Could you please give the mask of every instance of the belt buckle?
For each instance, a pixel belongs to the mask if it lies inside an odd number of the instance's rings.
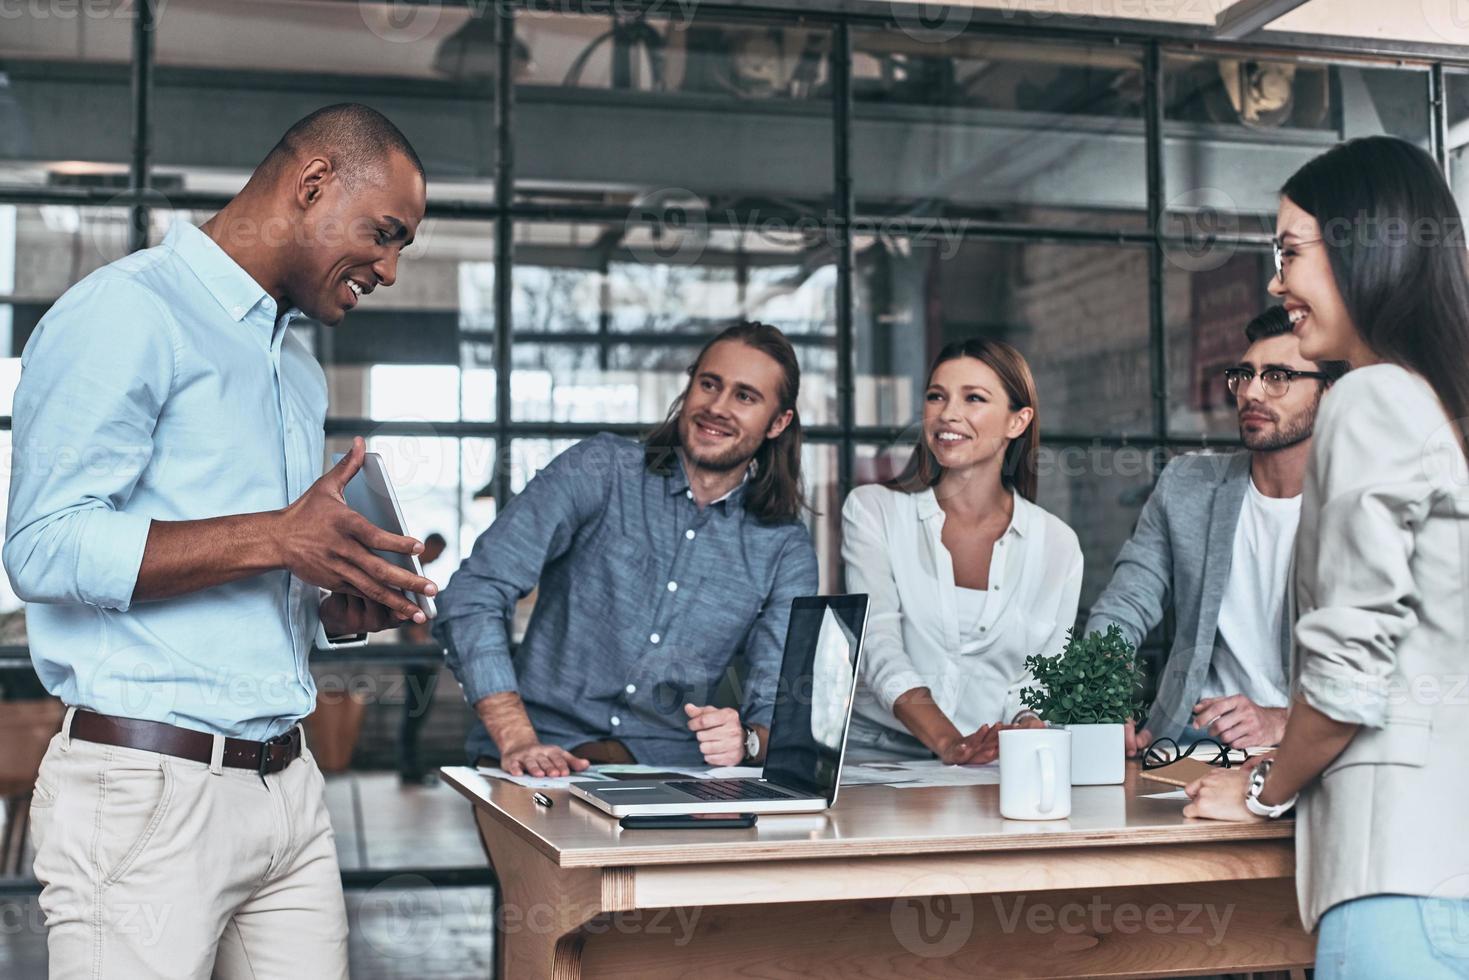
[[[258,774],[263,780],[268,771],[269,757],[269,752],[271,741],[261,741],[259,759],[257,770]]]

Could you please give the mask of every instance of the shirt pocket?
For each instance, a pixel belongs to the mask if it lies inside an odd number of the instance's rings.
[[[1361,727],[1346,749],[1322,773],[1323,779],[1349,767],[1361,765],[1394,765],[1421,767],[1427,763],[1432,733],[1432,714],[1430,709],[1411,709],[1399,707],[1390,710],[1382,728]]]

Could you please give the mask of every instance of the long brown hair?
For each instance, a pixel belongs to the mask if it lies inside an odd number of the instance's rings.
[[[689,383],[671,405],[666,419],[645,438],[647,467],[650,472],[666,475],[672,472],[679,441],[678,420],[691,385],[704,356],[715,344],[730,340],[737,341],[773,359],[781,367],[782,379],[777,395],[777,415],[787,410],[792,412],[791,422],[777,438],[764,440],[754,456],[753,468],[744,499],[745,510],[763,524],[796,520],[807,506],[801,476],[802,427],[796,404],[800,386],[800,369],[793,346],[778,328],[765,323],[746,321],[728,327],[706,344],[688,370]]]
[[[1036,386],[1027,361],[1017,349],[1004,342],[982,337],[948,344],[938,353],[929,370],[925,391],[939,366],[948,361],[966,357],[979,360],[995,371],[1004,386],[1011,412],[1028,407],[1035,413],[1026,429],[1006,446],[1001,471],[1002,484],[1031,502],[1035,501],[1038,487],[1037,456],[1040,441]],[[939,484],[944,472],[929,446],[924,432],[920,430],[912,455],[904,468],[897,476],[883,484],[887,488],[907,493],[917,493]]]
[[[1469,284],[1463,223],[1453,194],[1433,157],[1412,144],[1393,137],[1369,137],[1348,141],[1309,161],[1288,180],[1280,193],[1317,220],[1337,287],[1357,332],[1377,356],[1421,374],[1433,388],[1454,426],[1461,449],[1469,453]],[[1412,231],[1396,236],[1390,230],[1395,224]]]

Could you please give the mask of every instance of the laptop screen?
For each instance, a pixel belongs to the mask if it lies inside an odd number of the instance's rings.
[[[837,789],[842,755],[855,691],[860,651],[867,610],[866,594],[794,598],[785,645],[763,776],[781,785],[833,801]]]

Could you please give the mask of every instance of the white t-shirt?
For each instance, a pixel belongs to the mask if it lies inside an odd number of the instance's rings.
[[[988,599],[988,591],[961,587],[956,587],[959,626],[961,635],[965,640],[980,639],[979,629]]]
[[[1242,694],[1260,706],[1285,708],[1289,703],[1289,681],[1281,658],[1280,647],[1293,552],[1301,511],[1301,496],[1271,499],[1260,492],[1251,478],[1235,532],[1230,576],[1222,601],[1218,626],[1219,634],[1202,696],[1215,697]]]

